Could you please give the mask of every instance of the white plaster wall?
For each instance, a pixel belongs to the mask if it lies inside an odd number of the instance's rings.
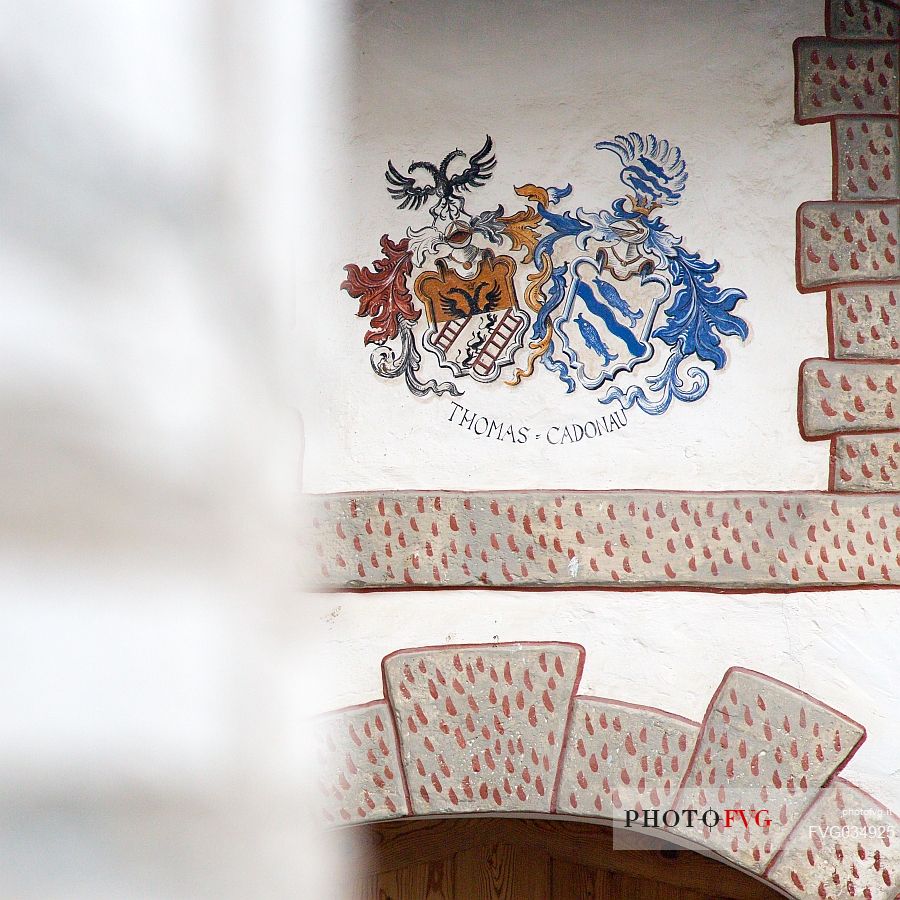
[[[804,357],[827,354],[824,294],[800,296],[794,283],[795,210],[801,201],[831,196],[831,152],[828,126],[794,126],[792,39],[823,32],[824,0],[735,2],[499,3],[373,2],[359,4],[348,24],[352,60],[345,75],[320,85],[328,104],[318,197],[314,271],[304,271],[298,323],[300,394],[306,421],[305,490],[319,491],[395,488],[544,488],[825,489],[828,445],[803,443],[796,424],[796,373]],[[690,247],[722,261],[720,284],[743,288],[750,298],[738,307],[752,329],[746,346],[726,338],[730,359],[700,403],[676,405],[656,420],[633,411],[628,428],[603,441],[558,448],[539,443],[490,449],[448,422],[449,398],[415,399],[401,385],[372,375],[354,300],[338,290],[345,262],[370,263],[383,232],[397,238],[428,219],[395,210],[382,178],[388,156],[398,164],[480,146],[486,131],[494,137],[498,164],[490,184],[475,194],[469,208],[516,207],[513,183],[574,184],[573,205],[606,205],[620,193],[615,162],[590,149],[596,140],[632,130],[665,136],[682,146],[691,171],[683,201],[665,217]],[[794,684],[863,723],[870,733],[847,775],[895,809],[900,809],[900,680],[898,591],[824,592],[775,595],[441,591],[385,594],[331,594],[308,598],[322,671],[315,702],[323,709],[380,697],[380,658],[401,647],[461,642],[572,639],[588,650],[582,690],[656,706],[698,719],[727,667],[741,664]],[[597,403],[583,392],[567,396],[549,373],[541,371],[519,387],[466,384],[465,404],[497,419],[541,427],[596,415]]]
[[[380,658],[401,647],[455,643],[536,640],[570,640],[585,646],[586,658],[580,692],[658,707],[699,721],[728,666],[739,665],[760,671],[804,690],[866,726],[869,736],[848,767],[846,776],[896,810],[900,808],[900,701],[900,660],[896,650],[900,633],[900,598],[897,591],[812,593],[781,595],[712,595],[693,592],[638,593],[576,592],[443,591],[383,594],[323,595],[308,598],[316,612],[315,637],[323,676],[316,700],[325,709],[381,697]]]
[[[796,424],[796,378],[802,359],[827,353],[824,295],[801,296],[796,290],[794,265],[795,213],[800,201],[831,196],[831,158],[829,126],[794,126],[792,40],[823,29],[823,0],[738,2],[634,0],[630,2],[502,3],[368,0],[357,5],[347,24],[350,65],[318,85],[328,109],[320,163],[315,164],[316,236],[310,238],[316,266],[302,273],[298,364],[308,422],[304,488],[314,491],[391,487],[521,488],[526,487],[823,488],[827,477],[827,447],[802,442]],[[689,248],[722,261],[719,284],[742,288],[750,298],[737,308],[752,329],[748,343],[723,339],[731,360],[725,370],[713,374],[708,395],[694,404],[674,403],[664,416],[653,418],[633,409],[628,428],[608,440],[553,447],[541,441],[519,446],[486,444],[449,421],[451,398],[414,398],[401,383],[374,377],[362,341],[368,322],[355,316],[357,303],[339,289],[345,263],[370,264],[384,232],[396,239],[430,221],[426,211],[399,211],[385,189],[383,173],[389,156],[403,171],[411,159],[438,159],[455,146],[474,152],[490,132],[499,160],[490,183],[469,195],[467,209],[520,208],[513,184],[574,185],[567,207],[605,208],[622,193],[617,159],[592,149],[597,140],[633,130],[665,137],[682,147],[690,174],[682,201],[664,217]],[[549,425],[584,421],[604,410],[586,390],[568,396],[555,376],[541,368],[514,390],[498,381],[484,386],[465,378],[462,403],[496,419],[545,431]]]

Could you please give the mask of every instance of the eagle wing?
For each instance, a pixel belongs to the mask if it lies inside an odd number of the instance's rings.
[[[502,292],[499,284],[494,284],[485,296],[481,308],[481,312],[490,312],[496,309],[502,298]]]
[[[492,138],[487,134],[484,146],[476,153],[469,158],[469,164],[461,173],[451,176],[448,180],[451,188],[459,188],[467,191],[474,187],[481,187],[491,176],[491,170],[496,166],[496,159],[492,151]]]
[[[444,314],[448,315],[455,318],[468,317],[471,313],[461,307],[456,299],[446,294],[440,294],[439,297]],[[456,293],[463,293],[457,289]]]
[[[417,185],[414,178],[405,176],[398,172],[389,159],[385,176],[388,183],[388,191],[394,199],[402,201],[398,208],[403,209],[409,208],[416,210],[420,208],[427,198],[435,193],[435,185]]]

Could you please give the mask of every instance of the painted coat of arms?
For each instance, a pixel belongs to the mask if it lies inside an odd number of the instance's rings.
[[[720,369],[726,364],[723,336],[748,337],[747,323],[733,311],[746,294],[714,283],[720,265],[686,249],[656,212],[679,203],[688,177],[681,149],[652,135],[632,133],[596,143],[596,149],[615,153],[621,163],[620,179],[628,191],[604,210],[561,210],[573,188],[526,185],[513,188],[525,207],[507,215],[503,205],[471,215],[466,208],[467,197],[490,179],[497,164],[490,135],[478,152],[468,155],[456,148],[438,164],[414,160],[404,174],[389,160],[386,173],[388,192],[402,209],[417,212],[425,205],[432,221],[397,240],[381,236],[382,256],[366,268],[350,263],[342,288],[359,301],[358,315],[371,319],[364,343],[376,345],[371,361],[376,375],[403,379],[414,395],[461,395],[465,378],[516,387],[542,366],[572,392],[578,389],[596,392],[599,402],[635,406],[652,415],[663,413],[674,399],[693,402],[707,393],[710,367]],[[422,348],[430,354],[435,370],[449,371],[452,381],[424,377]]]

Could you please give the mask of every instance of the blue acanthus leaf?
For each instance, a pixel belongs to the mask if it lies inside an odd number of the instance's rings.
[[[561,215],[552,213],[541,203],[537,203],[536,207],[538,212],[553,231],[541,239],[534,250],[534,260],[541,260],[544,253],[552,256],[552,252],[555,245],[562,238],[576,235],[590,227],[577,219],[573,218],[571,212],[566,212]]]
[[[745,321],[732,312],[740,300],[747,299],[744,292],[734,288],[720,288],[712,282],[719,267],[718,261],[704,262],[698,254],[689,252],[677,245],[671,261],[673,284],[681,287],[674,295],[671,305],[664,311],[668,322],[654,330],[653,335],[673,347],[679,346],[685,356],[696,355],[699,359],[712,362],[715,369],[723,368],[727,357],[721,346],[720,335],[733,335],[746,340],[749,330]]]
[[[672,400],[676,399],[683,402],[693,402],[704,396],[709,386],[709,376],[702,368],[694,366],[687,369],[686,375],[690,380],[688,384],[678,370],[685,358],[679,346],[671,351],[660,374],[646,377],[647,393],[641,385],[631,385],[624,391],[615,385],[598,401],[605,405],[618,401],[625,411],[635,406],[649,415],[659,415],[667,411]]]
[[[545,299],[537,316],[533,327],[532,340],[536,342],[543,340],[547,333],[551,320],[551,316],[559,307],[562,303],[565,295],[566,287],[565,275],[568,268],[567,263],[552,269],[550,282],[546,289]]]

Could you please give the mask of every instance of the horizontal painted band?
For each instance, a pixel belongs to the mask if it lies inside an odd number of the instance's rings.
[[[863,495],[808,492],[749,492],[715,493],[615,491],[443,492],[395,491],[310,496],[305,544],[309,552],[308,581],[312,588],[330,590],[474,587],[517,588],[681,588],[717,591],[742,590],[758,591],[895,585],[900,583],[900,496],[880,493]]]

